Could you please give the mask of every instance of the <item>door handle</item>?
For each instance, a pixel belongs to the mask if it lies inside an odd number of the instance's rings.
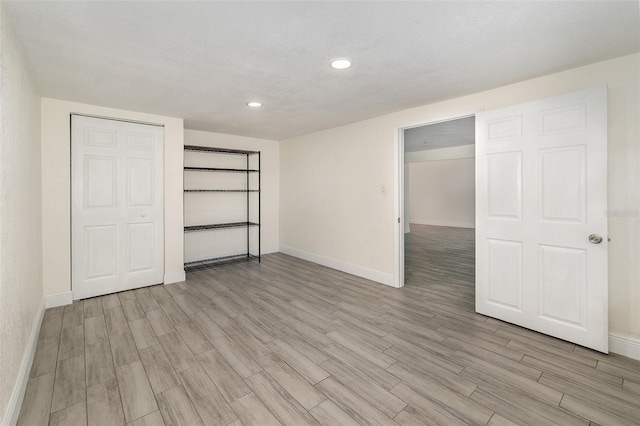
[[[146,218],[147,216],[147,214],[143,214],[145,213],[141,214],[142,219],[143,218]]]
[[[589,236],[589,242],[593,244],[600,244],[603,240],[602,236],[601,236],[597,234],[592,234],[590,235]]]

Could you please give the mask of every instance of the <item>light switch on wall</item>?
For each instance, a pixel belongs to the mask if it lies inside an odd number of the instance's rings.
[[[386,195],[387,193],[387,185],[385,184],[381,184],[380,189],[381,196],[382,195]]]

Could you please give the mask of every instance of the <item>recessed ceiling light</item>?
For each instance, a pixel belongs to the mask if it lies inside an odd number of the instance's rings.
[[[255,108],[261,107],[263,103],[255,101],[252,101],[247,103],[247,106]]]
[[[330,66],[335,69],[341,70],[349,68],[352,64],[350,60],[348,59],[340,58],[342,59],[335,59],[331,61]]]

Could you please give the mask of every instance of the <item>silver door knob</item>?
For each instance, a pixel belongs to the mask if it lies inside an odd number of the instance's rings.
[[[593,244],[600,244],[603,240],[603,239],[600,235],[596,234],[591,234],[589,237],[589,242],[591,242]]]

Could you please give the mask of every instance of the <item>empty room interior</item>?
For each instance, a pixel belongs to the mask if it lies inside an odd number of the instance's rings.
[[[636,1],[418,1],[414,2],[252,1],[0,1],[0,417],[3,425],[523,425],[640,425],[640,4]]]

